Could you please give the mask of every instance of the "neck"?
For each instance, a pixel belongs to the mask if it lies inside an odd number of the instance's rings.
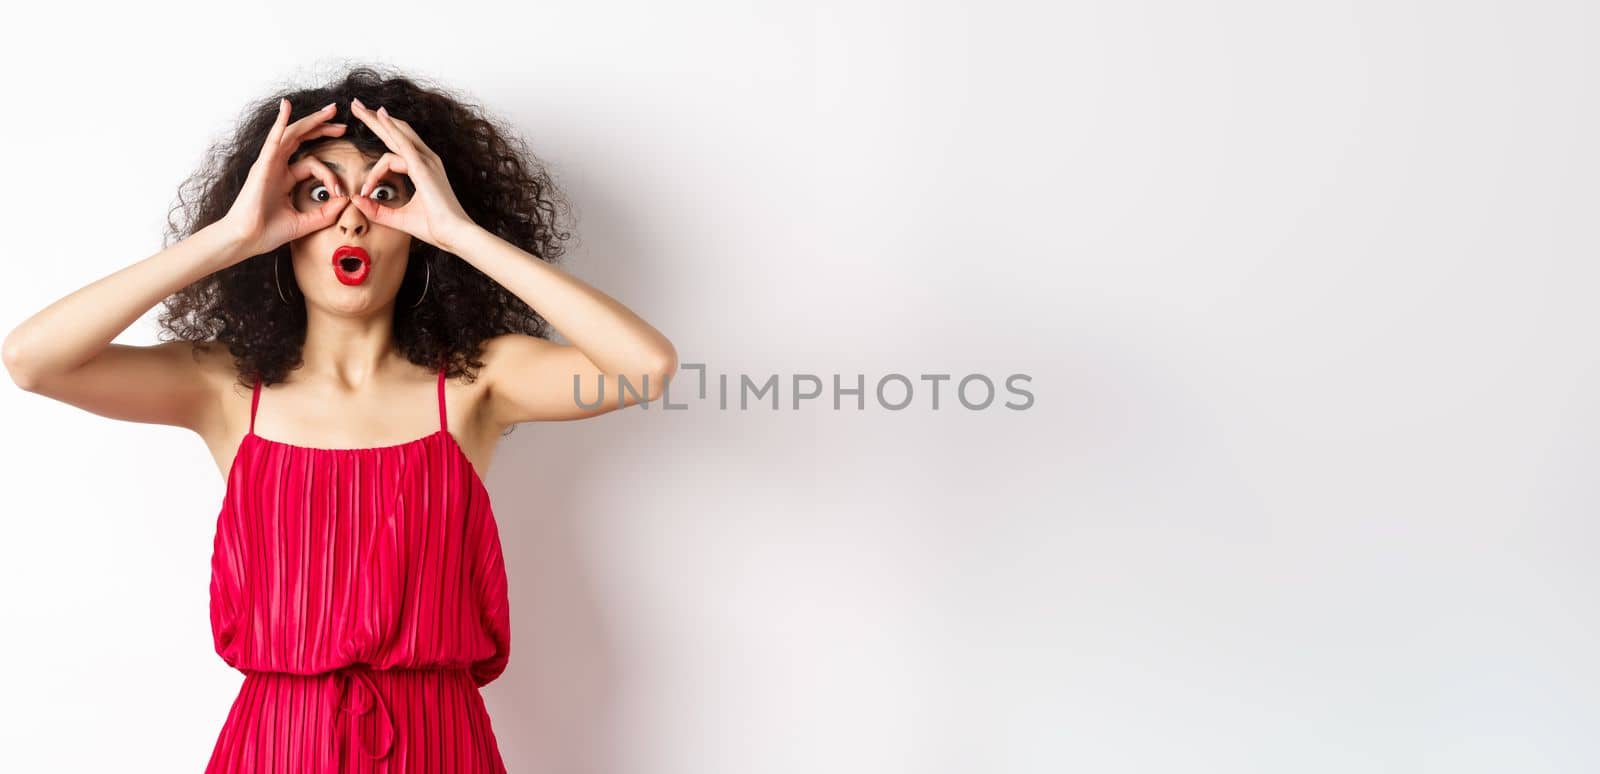
[[[372,313],[357,317],[340,315],[323,310],[308,310],[306,337],[302,352],[303,365],[298,371],[303,375],[350,387],[358,387],[368,382],[395,359],[391,304]]]

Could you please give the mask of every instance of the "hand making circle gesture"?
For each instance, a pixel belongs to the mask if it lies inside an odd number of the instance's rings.
[[[267,253],[288,242],[333,224],[349,200],[338,179],[321,161],[309,155],[292,164],[286,162],[302,142],[316,137],[340,135],[347,127],[343,123],[325,123],[334,114],[333,103],[290,124],[286,121],[292,107],[287,99],[282,99],[277,118],[248,173],[247,179],[229,210],[219,222],[239,243],[243,258]],[[291,197],[296,184],[312,176],[316,177],[335,195],[316,209],[305,211],[296,209]]]
[[[370,221],[407,232],[416,238],[449,251],[450,238],[472,224],[451,188],[442,162],[407,122],[389,115],[383,107],[374,112],[355,98],[352,102],[352,114],[361,119],[390,149],[374,164],[352,202]],[[401,207],[388,207],[374,201],[366,195],[389,172],[408,175],[416,190],[414,196]]]

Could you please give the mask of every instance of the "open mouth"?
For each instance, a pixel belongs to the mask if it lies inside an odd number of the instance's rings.
[[[341,282],[347,285],[359,285],[365,280],[370,271],[371,259],[367,252],[361,247],[352,245],[342,245],[333,251],[332,258],[332,265],[335,276]]]

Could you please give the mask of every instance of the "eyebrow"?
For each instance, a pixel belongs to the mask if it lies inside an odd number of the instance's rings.
[[[330,160],[324,159],[313,154],[309,157],[317,159],[336,173],[342,172],[342,167],[337,163]],[[405,177],[391,170],[385,175],[383,179],[389,179],[404,180]],[[317,184],[317,178],[312,176],[301,182],[299,186],[303,187]],[[364,169],[369,170],[373,168],[376,164],[376,160],[367,163]],[[291,190],[300,191],[299,187]]]
[[[332,170],[336,172],[342,171],[342,167],[335,162],[317,157],[316,158]],[[377,163],[373,160],[366,165],[365,169],[369,170]]]

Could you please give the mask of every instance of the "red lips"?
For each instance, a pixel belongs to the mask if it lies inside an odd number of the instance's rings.
[[[331,262],[336,278],[345,285],[359,285],[364,281],[370,271],[371,259],[367,252],[361,247],[352,245],[342,245],[333,251]]]

